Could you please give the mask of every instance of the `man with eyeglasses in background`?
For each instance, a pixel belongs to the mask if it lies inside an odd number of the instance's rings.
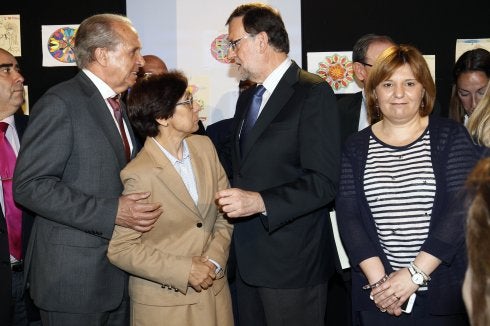
[[[335,96],[329,85],[318,76],[304,71],[288,57],[289,47],[288,35],[279,12],[268,5],[255,3],[238,6],[228,18],[228,58],[236,64],[242,78],[259,84],[243,92],[238,99],[231,140],[233,179],[233,188],[220,191],[216,195],[219,206],[234,223],[234,241],[237,264],[236,281],[239,326],[258,325],[324,325],[328,280],[334,269],[333,239],[328,213],[328,204],[333,201],[337,188],[340,158],[339,122]]]

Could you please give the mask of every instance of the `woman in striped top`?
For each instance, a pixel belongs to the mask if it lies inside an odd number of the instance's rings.
[[[429,117],[435,98],[435,87],[425,59],[417,49],[411,46],[399,45],[386,49],[372,68],[366,87],[366,101],[372,126],[354,135],[347,141],[343,155],[339,193],[336,200],[340,231],[353,267],[353,319],[355,325],[467,325],[467,317],[461,297],[461,287],[466,265],[464,242],[464,207],[458,196],[466,177],[478,158],[478,154],[463,126],[448,119]],[[404,308],[404,304],[412,303],[410,298],[416,293],[413,309]]]

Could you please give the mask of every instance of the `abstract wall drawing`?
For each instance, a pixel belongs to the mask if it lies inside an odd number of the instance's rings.
[[[74,45],[74,38],[78,25],[44,25],[42,28],[43,63],[43,66],[72,66],[76,65],[75,56],[73,49]]]
[[[228,47],[227,34],[221,34],[213,40],[210,47],[210,51],[213,58],[219,62],[227,64],[231,62],[228,60],[227,55]]]
[[[354,77],[352,59],[352,53],[347,51],[338,51],[336,52],[311,52],[307,54],[308,71],[316,74],[323,78],[332,88],[334,92],[338,94],[345,93],[355,93],[361,90],[355,82]]]

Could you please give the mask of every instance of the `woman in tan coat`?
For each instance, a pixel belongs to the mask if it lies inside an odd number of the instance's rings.
[[[162,214],[149,232],[141,233],[127,228],[116,226],[108,250],[108,257],[112,263],[131,274],[129,284],[131,303],[131,325],[193,325],[228,326],[233,324],[230,293],[223,269],[226,265],[233,226],[222,216],[214,202],[214,193],[228,187],[228,182],[213,145],[208,137],[191,134],[198,129],[198,105],[193,103],[192,96],[187,90],[187,80],[181,73],[173,72],[159,76],[153,76],[138,83],[132,88],[128,101],[128,114],[135,128],[146,140],[143,148],[135,159],[129,163],[121,173],[125,194],[137,192],[151,192],[148,202],[162,202],[164,207]]]

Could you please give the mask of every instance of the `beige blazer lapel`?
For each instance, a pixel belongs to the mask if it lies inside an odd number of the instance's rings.
[[[181,177],[177,172],[175,168],[166,156],[154,141],[153,139],[147,138],[145,142],[145,148],[152,159],[158,171],[156,176],[175,197],[185,205],[196,217],[201,218],[201,215],[187,189]]]
[[[195,145],[193,141],[188,139],[187,143],[191,157],[191,163],[194,174],[196,180],[196,184],[199,198],[197,208],[201,216],[201,218],[205,218],[208,212],[209,208],[209,203],[213,201],[214,193],[210,193],[210,189],[214,187],[210,187],[212,180],[211,172],[207,169],[201,153],[199,149]]]

